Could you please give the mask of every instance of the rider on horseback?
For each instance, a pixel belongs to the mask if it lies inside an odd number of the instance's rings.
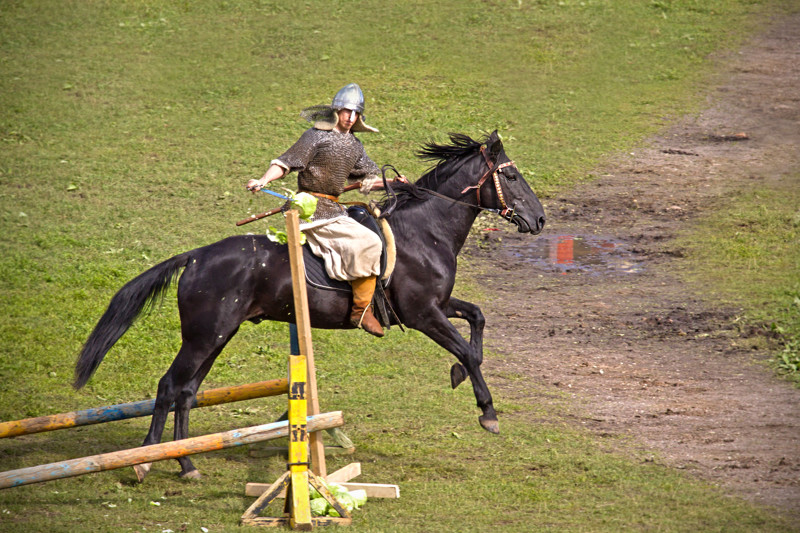
[[[353,289],[353,305],[350,317],[351,324],[379,337],[384,335],[383,328],[373,314],[370,307],[376,284],[376,277],[380,272],[381,240],[376,234],[348,216],[345,209],[337,200],[349,182],[361,182],[360,191],[367,195],[380,178],[380,169],[367,155],[362,144],[352,133],[361,131],[378,132],[363,121],[364,97],[360,87],[353,82],[337,92],[330,105],[318,105],[303,110],[301,116],[313,124],[292,147],[272,162],[262,179],[250,179],[245,187],[254,192],[294,171],[298,171],[298,190],[314,195],[318,199],[317,208],[310,220],[300,225],[314,254],[324,259],[327,273],[331,278],[350,282]]]

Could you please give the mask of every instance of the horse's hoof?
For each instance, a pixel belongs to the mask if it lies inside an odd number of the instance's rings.
[[[451,385],[452,389],[456,388],[468,377],[468,373],[466,369],[463,365],[459,363],[454,363],[450,369]]]
[[[133,468],[137,478],[138,482],[142,482],[150,471],[152,464],[150,463],[144,463],[142,464],[134,465]]]
[[[192,480],[201,479],[202,477],[201,473],[196,469],[194,469],[187,472],[180,472],[179,477],[183,479],[188,479]]]
[[[478,418],[482,427],[486,430],[494,434],[499,434],[499,424],[497,419],[487,419],[482,416]]]

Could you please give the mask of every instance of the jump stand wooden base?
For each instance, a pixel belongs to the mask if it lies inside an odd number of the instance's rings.
[[[241,525],[270,526],[288,526],[295,530],[311,531],[315,526],[334,525],[349,525],[353,522],[350,514],[327,489],[324,483],[317,476],[310,472],[305,472],[298,476],[290,470],[286,472],[262,494],[246,511],[241,520]],[[313,486],[334,509],[339,513],[340,517],[314,517],[310,516],[309,497],[309,484]],[[286,495],[283,517],[262,517],[258,516],[268,505],[284,494]]]
[[[274,526],[287,525],[295,530],[311,531],[314,526],[332,524],[347,525],[351,524],[351,515],[328,490],[324,483],[313,472],[309,471],[310,460],[307,424],[307,402],[306,398],[308,369],[306,355],[289,355],[289,457],[288,470],[260,496],[247,510],[241,518],[241,525]],[[339,514],[341,518],[311,517],[309,486],[313,486]],[[272,502],[282,494],[285,493],[284,515],[280,517],[262,517],[258,516]]]
[[[366,483],[354,482],[352,480],[361,474],[361,463],[355,462],[327,475],[326,480],[329,484],[333,482],[343,486],[347,491],[360,490],[364,490],[368,498],[379,498],[396,499],[400,497],[399,485],[389,484]],[[245,495],[251,497],[260,497],[272,486],[266,483],[250,482],[246,484]],[[285,492],[280,492],[277,497],[281,498],[285,497]]]

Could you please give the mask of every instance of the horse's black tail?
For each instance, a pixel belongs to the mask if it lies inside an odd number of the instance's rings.
[[[149,311],[154,302],[162,298],[181,268],[185,267],[190,257],[189,252],[176,256],[149,269],[124,285],[112,299],[108,308],[95,327],[82,349],[76,365],[73,387],[79,389],[85,385],[103,360],[106,354],[144,311]]]

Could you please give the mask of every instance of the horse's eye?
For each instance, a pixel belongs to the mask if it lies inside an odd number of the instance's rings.
[[[509,181],[516,181],[517,177],[513,172],[505,172],[505,170],[504,170],[502,171],[501,171],[505,178]]]

